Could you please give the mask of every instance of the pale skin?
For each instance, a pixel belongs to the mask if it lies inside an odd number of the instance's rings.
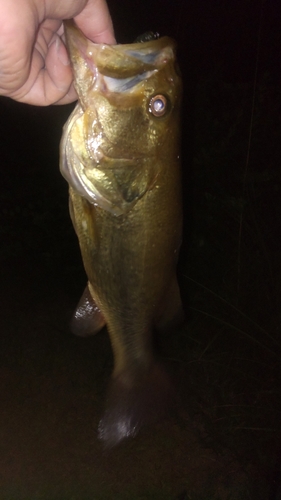
[[[114,35],[111,18],[107,7],[106,0],[0,0],[0,95],[7,96],[21,102],[43,106],[54,104],[64,104],[69,103],[77,99],[76,93],[73,86],[73,78],[69,60],[63,40],[63,19],[74,18],[76,23],[86,36],[94,42],[110,44],[115,43]]]

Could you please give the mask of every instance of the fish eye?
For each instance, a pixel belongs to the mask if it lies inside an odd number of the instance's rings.
[[[149,110],[154,116],[159,117],[163,116],[166,113],[168,105],[168,101],[166,97],[162,94],[158,94],[151,98],[149,104]]]

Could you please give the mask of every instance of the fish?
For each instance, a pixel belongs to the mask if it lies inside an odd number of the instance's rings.
[[[69,185],[70,216],[78,239],[88,283],[72,318],[71,330],[78,335],[85,336],[98,333],[106,324],[113,352],[114,365],[107,393],[104,412],[99,422],[98,435],[106,447],[114,446],[126,438],[135,436],[144,424],[160,417],[173,401],[174,391],[168,375],[154,352],[154,331],[169,331],[184,321],[184,314],[176,272],[182,236],[182,204],[180,147],[181,141],[180,126],[182,82],[176,59],[176,41],[166,36],[142,42],[112,45],[96,44],[87,39],[72,20],[64,21],[66,43],[73,70],[78,102],[64,127],[60,147],[60,170]]]

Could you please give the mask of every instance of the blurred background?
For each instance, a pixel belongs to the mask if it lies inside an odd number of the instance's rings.
[[[178,57],[184,83],[184,96],[182,112],[182,155],[184,211],[184,234],[179,266],[179,279],[187,316],[186,325],[159,340],[159,352],[178,389],[179,403],[174,415],[150,428],[144,429],[137,438],[105,454],[96,438],[96,431],[112,366],[110,345],[105,331],[90,339],[75,338],[69,333],[68,321],[86,283],[77,241],[68,215],[68,187],[59,172],[59,143],[63,126],[74,105],[42,108],[25,105],[0,97],[0,236],[0,298],[0,373],[1,409],[0,498],[4,500],[71,499],[178,499],[201,500],[248,499],[277,500],[281,498],[280,368],[281,198],[281,75],[280,4],[273,0],[212,0],[148,0],[109,0],[118,43],[129,43],[148,29],[174,37],[178,43]]]

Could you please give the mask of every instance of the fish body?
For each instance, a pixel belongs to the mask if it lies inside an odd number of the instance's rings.
[[[99,435],[109,447],[126,437],[134,436],[143,422],[164,407],[169,398],[171,388],[167,376],[154,358],[152,345],[153,329],[163,330],[184,318],[176,275],[176,267],[181,240],[182,216],[180,158],[180,126],[181,80],[175,61],[175,42],[167,37],[142,43],[111,46],[94,44],[85,38],[72,21],[66,21],[65,26],[67,44],[73,66],[75,83],[79,101],[65,126],[61,143],[61,172],[70,185],[70,213],[79,242],[84,265],[88,278],[88,285],[74,315],[72,324],[73,330],[82,335],[96,332],[106,324],[109,333],[114,356],[114,366],[105,412],[99,427]]]

